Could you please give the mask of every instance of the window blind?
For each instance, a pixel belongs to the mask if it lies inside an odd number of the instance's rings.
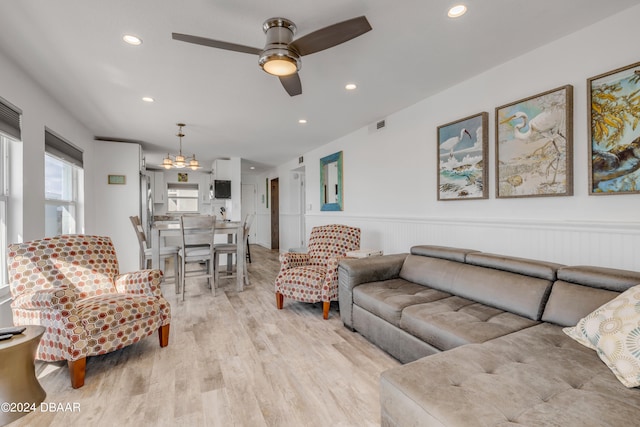
[[[21,129],[20,125],[21,115],[21,111],[0,98],[0,131],[10,137],[21,141]]]
[[[83,151],[71,144],[71,143],[56,135],[49,130],[45,128],[45,152],[57,157],[70,163],[83,168]]]

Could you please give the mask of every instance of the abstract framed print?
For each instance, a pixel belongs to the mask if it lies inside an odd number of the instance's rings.
[[[438,200],[455,200],[484,199],[488,198],[487,174],[488,168],[487,162],[488,150],[488,113],[484,112],[468,117],[437,127],[438,155]]]

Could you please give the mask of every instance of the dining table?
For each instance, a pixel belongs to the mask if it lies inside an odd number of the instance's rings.
[[[243,278],[245,255],[242,221],[216,221],[215,228],[215,234],[226,234],[228,237],[228,242],[231,243],[235,240],[237,248],[236,251],[236,266],[237,292],[244,291],[244,276]],[[176,236],[181,236],[181,226],[179,222],[175,222],[155,221],[151,228],[151,247],[152,249],[151,268],[163,270],[160,260],[160,248],[163,237]],[[231,260],[228,258],[227,265],[231,266]],[[220,266],[214,266],[216,269]]]

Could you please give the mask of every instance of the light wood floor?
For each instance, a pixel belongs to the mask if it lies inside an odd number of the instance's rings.
[[[273,283],[279,267],[276,252],[252,245],[252,260],[249,269],[251,284],[241,293],[235,292],[235,279],[225,279],[214,297],[204,281],[188,280],[186,300],[182,302],[175,294],[173,283],[163,284],[163,292],[171,304],[172,316],[169,347],[160,348],[155,334],[130,347],[109,354],[88,358],[85,386],[77,390],[71,389],[66,363],[36,363],[38,377],[47,394],[45,402],[80,405],[80,412],[34,412],[14,422],[9,426],[252,426],[367,426],[380,424],[378,380],[381,372],[400,363],[358,335],[343,327],[336,306],[332,305],[329,320],[323,320],[321,305],[307,304],[286,300],[284,310],[276,310]]]

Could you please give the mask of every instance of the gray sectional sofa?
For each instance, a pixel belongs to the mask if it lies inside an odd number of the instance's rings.
[[[415,246],[411,253],[342,261],[339,268],[339,302],[341,319],[346,327],[355,330],[405,364],[384,372],[380,381],[382,425],[387,426],[498,426],[506,425],[553,426],[640,425],[640,390],[623,386],[594,351],[578,343],[562,332],[562,327],[573,326],[583,317],[629,288],[640,283],[640,272],[585,266],[572,266],[485,253],[473,250],[435,246]]]

